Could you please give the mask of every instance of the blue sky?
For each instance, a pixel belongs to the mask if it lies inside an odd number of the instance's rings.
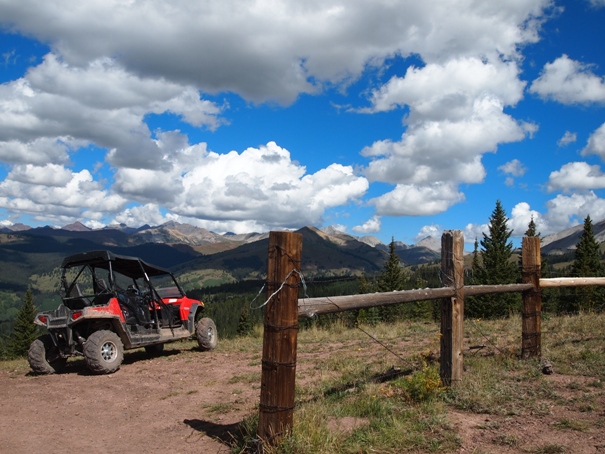
[[[498,2],[442,0],[331,0],[300,2],[282,0],[182,2],[151,0],[145,2],[0,0],[0,223],[62,226],[79,220],[93,229],[116,223],[157,225],[173,220],[220,232],[247,232],[331,225],[356,236],[374,235],[386,243],[392,238],[411,244],[429,235],[439,238],[444,229],[461,229],[469,245],[480,236],[498,199],[503,203],[516,237],[522,236],[532,216],[544,236],[577,225],[589,214],[594,221],[605,218],[605,32],[605,0],[502,0]]]

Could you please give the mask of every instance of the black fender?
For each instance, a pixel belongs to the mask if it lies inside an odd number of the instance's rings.
[[[199,303],[193,303],[190,308],[190,310],[187,322],[187,326],[186,326],[191,335],[195,334],[195,325],[198,312],[200,313],[204,309],[204,305]]]

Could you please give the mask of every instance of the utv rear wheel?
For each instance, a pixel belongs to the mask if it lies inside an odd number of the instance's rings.
[[[118,370],[123,360],[123,345],[118,335],[111,331],[105,330],[95,332],[90,335],[84,344],[83,352],[86,364],[89,370],[96,374],[109,374]]]
[[[64,369],[68,358],[62,358],[59,353],[59,351],[54,344],[50,335],[48,333],[37,338],[30,346],[28,353],[28,360],[31,368],[35,373],[42,374],[52,374],[60,372]]]
[[[208,318],[201,318],[196,324],[196,334],[199,346],[202,351],[207,351],[212,350],[217,347],[218,340],[218,336],[215,324],[212,319]]]

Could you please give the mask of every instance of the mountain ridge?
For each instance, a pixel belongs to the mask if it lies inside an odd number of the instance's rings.
[[[239,247],[240,245],[262,240],[268,238],[269,232],[255,232],[236,234],[232,232],[221,234],[188,224],[171,221],[156,226],[144,225],[137,228],[129,227],[124,224],[112,224],[99,229],[91,229],[78,221],[60,228],[48,226],[32,227],[21,223],[0,227],[0,233],[24,233],[40,235],[63,235],[80,234],[85,237],[106,238],[102,244],[109,246],[139,245],[148,243],[175,244],[187,244],[203,254],[210,254]],[[573,251],[584,226],[579,224],[568,229],[541,238],[542,253],[558,255]],[[356,236],[343,232],[331,225],[322,229],[308,226],[326,239],[343,247],[353,240],[387,252],[389,247],[374,236]],[[441,245],[439,239],[429,236],[411,245],[395,240],[395,249],[399,254],[412,248],[423,248],[439,253]],[[593,232],[598,242],[605,242],[605,219],[593,224]]]
[[[129,227],[124,224],[112,224],[99,229],[91,229],[78,221],[60,228],[51,226],[33,227],[21,224],[0,227],[0,232],[5,233],[21,232],[40,233],[50,230],[54,232],[66,231],[71,232],[92,232],[115,231],[132,236],[130,244],[157,243],[182,243],[197,246],[226,242],[231,243],[248,243],[268,238],[269,232],[258,233],[254,232],[239,234],[230,233],[220,234],[188,224],[171,221],[156,226],[144,225],[137,228]],[[325,235],[329,240],[338,244],[345,244],[349,241],[358,241],[372,247],[387,246],[374,236],[365,236],[357,237],[341,231],[332,226],[321,229],[309,226],[321,235]],[[411,247],[420,246],[436,251],[440,251],[440,244],[438,240],[431,241],[431,237],[427,237],[415,245],[410,245],[400,242],[396,242],[399,250],[407,249]]]
[[[266,272],[269,233],[220,234],[186,224],[171,221],[159,226],[142,226],[136,229],[121,225],[108,226],[102,229],[91,229],[80,223],[73,223],[61,228],[47,226],[33,228],[22,225],[0,228],[0,292],[23,292],[28,288],[47,294],[56,280],[49,277],[55,274],[63,258],[69,255],[90,250],[108,249],[119,254],[137,256],[148,262],[171,269],[184,281],[187,289],[249,279],[262,279]],[[332,227],[321,229],[309,226],[297,230],[303,237],[303,260],[300,267],[307,277],[356,276],[380,271],[389,255],[389,247],[373,237],[356,237]],[[440,261],[440,241],[431,237],[427,237],[412,246],[399,241],[394,242],[395,251],[404,265],[409,266]],[[563,254],[574,250],[583,226],[578,226],[544,238],[543,254]],[[593,224],[597,241],[605,241],[605,220]]]

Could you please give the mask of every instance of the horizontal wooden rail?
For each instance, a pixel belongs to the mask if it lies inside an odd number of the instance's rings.
[[[440,288],[430,288],[379,293],[360,294],[352,295],[298,299],[298,315],[310,318],[319,315],[358,309],[436,299],[453,297],[455,293],[454,287],[442,287]],[[469,296],[496,293],[503,293],[518,292],[533,289],[533,284],[510,284],[506,285],[475,285],[463,287],[463,294]]]
[[[488,294],[501,293],[505,293],[520,292],[533,289],[535,287],[531,284],[527,283],[521,283],[519,284],[489,285],[475,285],[465,286],[463,291],[465,296],[472,296]]]
[[[574,287],[589,286],[605,286],[605,277],[595,277],[591,278],[541,278],[539,281],[540,288]]]
[[[298,312],[299,316],[312,317],[323,314],[335,313],[348,310],[366,308],[432,299],[447,297],[452,297],[454,294],[454,288],[448,287],[431,288],[412,290],[397,291],[382,293],[372,293],[341,296],[310,298],[298,300]]]
[[[452,287],[441,287],[398,291],[340,296],[298,299],[298,316],[311,318],[318,315],[340,312],[350,310],[412,302],[452,297],[456,290]],[[518,284],[490,285],[476,285],[464,286],[462,291],[465,296],[474,296],[487,294],[521,292],[533,289],[534,285],[527,283]],[[574,287],[587,286],[605,286],[605,277],[598,277],[594,278],[543,278],[539,279],[540,288]]]

